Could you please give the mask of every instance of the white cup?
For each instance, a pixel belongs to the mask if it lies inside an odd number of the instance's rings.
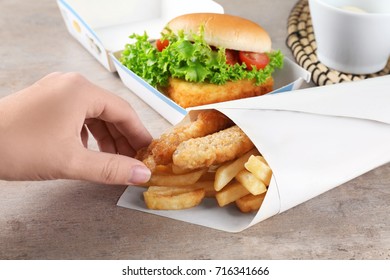
[[[383,69],[386,65],[390,55],[390,0],[309,0],[309,5],[315,37],[317,45],[317,56],[319,61],[330,68],[343,72],[354,74],[365,74],[374,73]]]

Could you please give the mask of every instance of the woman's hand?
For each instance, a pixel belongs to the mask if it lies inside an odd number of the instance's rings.
[[[13,180],[77,179],[109,184],[137,184],[145,182],[150,178],[150,171],[139,161],[133,158],[137,150],[148,145],[152,138],[130,105],[125,101],[106,90],[91,83],[79,74],[73,73],[52,73],[27,88],[0,100],[0,179]],[[88,135],[87,128],[97,141],[100,151],[87,150]]]

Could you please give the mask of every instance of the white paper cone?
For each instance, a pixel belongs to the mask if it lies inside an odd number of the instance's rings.
[[[238,232],[265,219],[291,208],[381,165],[390,162],[390,76],[363,81],[302,90],[286,93],[266,96],[199,107],[195,109],[216,108],[229,117],[248,135],[265,158],[273,171],[273,178],[262,206],[256,214],[242,214],[234,207],[220,208],[210,200],[198,207],[182,211],[151,211],[145,208],[141,195],[144,189],[129,187],[119,201],[118,205],[230,232]]]

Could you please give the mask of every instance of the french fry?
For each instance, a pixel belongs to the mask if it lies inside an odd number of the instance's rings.
[[[258,195],[262,193],[267,191],[267,188],[265,184],[251,173],[247,170],[245,169],[241,171],[235,176],[235,177],[237,181],[241,183],[250,193],[254,195]]]
[[[172,210],[185,209],[193,207],[199,205],[202,200],[205,196],[205,190],[201,188],[182,193],[174,193],[170,194],[152,191],[147,191],[143,193],[144,199],[146,205],[149,209],[158,210]]]
[[[245,162],[247,162],[250,156],[254,154],[258,154],[257,150],[256,149],[252,149],[244,155],[233,161],[226,163],[218,168],[215,175],[215,180],[214,187],[216,191],[219,191],[227,185],[239,172],[245,168],[244,166]]]
[[[237,181],[233,181],[230,183],[220,191],[216,193],[215,197],[220,207],[222,207],[230,203],[235,201],[240,198],[250,193],[249,191],[238,182]]]
[[[191,185],[197,182],[202,175],[208,170],[206,169],[203,169],[195,171],[184,174],[152,174],[151,178],[150,179],[146,184],[148,186],[180,186]]]
[[[266,193],[263,193],[259,195],[255,195],[249,194],[236,200],[235,202],[237,206],[241,212],[246,213],[259,210],[263,201],[265,197]]]
[[[190,186],[150,186],[147,190],[148,192],[152,192],[157,193],[164,195],[175,195],[183,193],[192,191],[198,189],[202,188],[201,187],[193,185],[188,185]]]
[[[205,196],[208,197],[215,197],[216,192],[213,185],[215,183],[212,181],[199,181],[195,183],[196,184],[181,186],[150,186],[147,191],[153,192],[157,192],[163,194],[178,194],[187,192],[192,191],[198,189],[204,189],[205,191]]]
[[[217,193],[214,188],[214,181],[199,181],[192,185],[192,186],[196,187],[200,187],[204,189],[205,191],[205,196],[208,197],[215,197],[216,193]]]
[[[264,158],[261,156],[250,156],[248,160],[245,164],[245,168],[250,172],[257,178],[261,180],[267,187],[270,183],[272,175],[272,171],[270,167],[265,162]]]

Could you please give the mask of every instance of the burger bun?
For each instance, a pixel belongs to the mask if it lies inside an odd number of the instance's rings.
[[[271,51],[271,39],[268,33],[259,25],[249,20],[236,16],[226,14],[208,13],[194,13],[190,14],[185,14],[172,19],[167,25],[167,27],[176,33],[182,29],[191,41],[191,34],[198,34],[200,27],[204,25],[204,39],[210,46],[221,47],[241,51],[256,52],[261,53]]]

